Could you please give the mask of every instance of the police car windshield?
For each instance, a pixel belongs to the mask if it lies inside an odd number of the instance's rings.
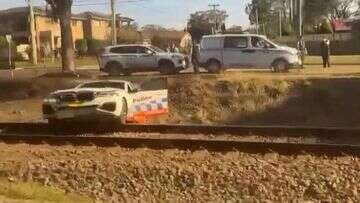
[[[112,88],[125,90],[125,83],[121,82],[95,82],[91,83],[86,83],[79,86],[78,88]]]

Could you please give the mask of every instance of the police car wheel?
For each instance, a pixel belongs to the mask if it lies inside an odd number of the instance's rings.
[[[274,72],[278,73],[282,72],[286,72],[288,69],[288,63],[284,60],[278,60],[273,64],[273,68]]]

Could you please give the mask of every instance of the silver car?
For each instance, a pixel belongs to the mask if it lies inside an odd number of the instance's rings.
[[[268,40],[265,36],[249,34],[225,34],[223,35],[211,35],[203,37],[200,46],[199,58],[198,59],[201,65],[210,72],[216,73],[226,69],[241,68],[270,68],[276,72],[280,72],[285,71],[291,68],[298,67],[301,65],[301,61],[300,54],[297,49],[278,45]]]
[[[183,55],[179,53],[169,53],[162,50],[161,49],[151,45],[137,44],[130,45],[124,45],[110,46],[105,48],[100,56],[100,71],[107,73],[111,75],[121,75],[119,74],[129,75],[132,73],[139,72],[158,71],[163,74],[175,74],[180,72],[188,67],[187,58]]]

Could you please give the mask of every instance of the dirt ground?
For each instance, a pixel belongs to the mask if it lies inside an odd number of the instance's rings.
[[[233,202],[239,201],[254,202],[322,201],[331,202],[359,202],[360,161],[358,157],[318,157],[307,155],[284,156],[275,153],[261,154],[247,154],[239,152],[219,153],[211,153],[207,151],[152,150],[144,148],[136,150],[116,147],[110,148],[64,146],[60,147],[44,145],[33,146],[24,144],[8,145],[1,143],[0,148],[0,178],[6,178],[12,182],[36,182],[46,186],[55,186],[69,192],[75,192],[105,202],[117,202],[134,201],[157,202],[161,201],[174,202],[218,202],[226,200]]]

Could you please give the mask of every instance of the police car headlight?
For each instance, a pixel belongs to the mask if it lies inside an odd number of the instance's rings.
[[[47,97],[43,99],[43,103],[52,104],[58,103],[59,100],[55,97],[49,96],[51,97]]]

